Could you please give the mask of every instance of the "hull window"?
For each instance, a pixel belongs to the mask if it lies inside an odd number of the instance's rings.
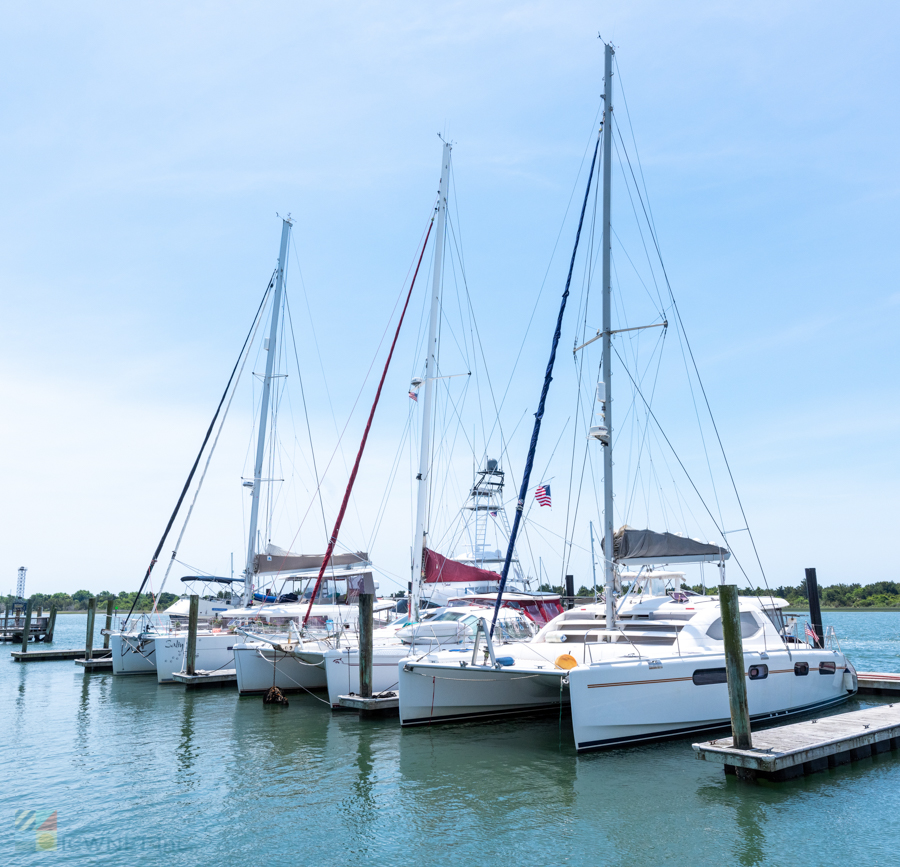
[[[726,668],[714,668],[712,669],[699,669],[694,672],[692,679],[695,685],[721,684],[727,682]]]
[[[819,671],[820,675],[833,675],[836,670],[836,665],[834,661],[830,662],[821,662],[819,665]]]
[[[805,676],[809,674],[809,664],[806,662],[799,662],[794,664],[794,672],[796,676]]]
[[[752,680],[766,679],[768,676],[768,666],[764,664],[758,664],[749,667],[748,672],[749,679]]]

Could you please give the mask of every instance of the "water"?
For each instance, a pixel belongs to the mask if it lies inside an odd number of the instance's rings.
[[[680,865],[893,864],[900,839],[900,755],[889,754],[789,783],[743,786],[716,766],[695,760],[689,740],[576,756],[567,718],[401,730],[396,720],[360,723],[355,715],[335,713],[311,696],[290,696],[290,708],[264,707],[260,697],[240,699],[230,690],[188,692],[177,686],[158,686],[153,677],[115,678],[106,674],[86,675],[71,662],[17,664],[3,657],[0,662],[3,779],[0,819],[8,830],[0,843],[0,863],[14,865],[294,865],[623,865]],[[840,613],[825,615],[859,670],[900,671],[900,613]],[[58,812],[57,851],[24,853],[22,844],[34,846],[35,835],[12,831],[16,812],[23,809]],[[59,617],[56,648],[82,645],[85,617],[73,615]],[[878,702],[874,698],[845,705],[846,710]]]

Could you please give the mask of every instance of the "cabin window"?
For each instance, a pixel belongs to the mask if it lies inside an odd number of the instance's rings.
[[[819,665],[819,675],[833,675],[836,670],[836,665],[834,661],[830,662],[821,662]]]
[[[746,639],[754,636],[760,629],[760,625],[751,612],[744,612],[740,613],[741,634],[742,639]],[[721,642],[724,638],[722,619],[718,617],[708,628],[706,634],[711,638]]]
[[[766,679],[768,676],[768,666],[765,664],[756,664],[749,667],[748,672],[748,676],[750,680]]]
[[[809,674],[809,664],[806,662],[799,662],[794,664],[794,672],[796,676],[805,676]]]
[[[695,685],[718,684],[727,682],[726,668],[713,668],[711,669],[703,669],[695,670],[692,679]]]

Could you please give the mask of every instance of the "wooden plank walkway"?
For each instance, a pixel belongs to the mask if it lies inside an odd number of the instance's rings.
[[[803,722],[754,731],[752,735],[753,748],[749,750],[734,749],[731,736],[692,745],[698,759],[725,764],[725,772],[747,776],[738,769],[748,769],[751,774],[778,781],[790,779],[900,748],[900,703],[880,706]]]
[[[83,659],[85,655],[84,647],[73,650],[29,650],[28,652],[14,651],[10,654],[15,661],[24,662],[69,660]],[[93,654],[97,659],[109,658],[111,663],[111,650],[93,649]]]
[[[236,669],[221,669],[210,671],[197,671],[193,676],[183,672],[177,672],[172,675],[174,681],[183,684],[188,688],[195,688],[217,686],[226,686],[237,685]]]

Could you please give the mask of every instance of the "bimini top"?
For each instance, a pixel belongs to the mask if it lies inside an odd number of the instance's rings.
[[[292,572],[317,574],[325,554],[304,555],[287,552],[270,545],[267,549],[267,553],[257,555],[254,560],[256,574],[286,572]],[[364,552],[333,554],[328,565],[329,569],[341,568],[345,571],[357,571],[371,565],[368,553]]]
[[[220,577],[212,576],[192,575],[194,576],[185,576],[180,579],[183,582],[188,582],[197,581],[209,583],[228,584],[238,582],[243,583],[243,578]]]
[[[635,564],[720,561],[730,558],[730,552],[725,548],[709,543],[705,543],[668,532],[659,533],[648,529],[638,530],[625,525],[614,533],[614,561]]]

